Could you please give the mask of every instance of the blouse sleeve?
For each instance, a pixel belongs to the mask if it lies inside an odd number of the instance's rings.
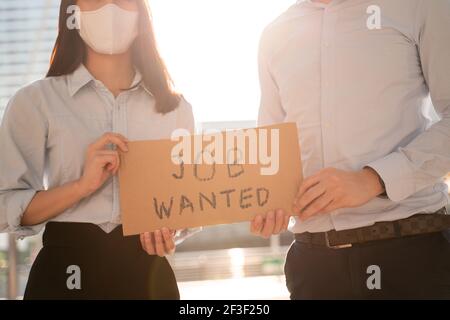
[[[43,181],[46,151],[47,129],[47,121],[40,110],[39,100],[29,88],[23,88],[9,101],[0,129],[0,232],[7,232],[16,234],[20,237],[30,236],[36,234],[42,229],[42,225],[30,227],[21,226],[21,221],[23,214],[37,192],[45,189]]]

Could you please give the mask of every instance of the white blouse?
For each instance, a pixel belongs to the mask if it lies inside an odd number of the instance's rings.
[[[11,100],[6,110],[0,130],[0,232],[12,232],[21,237],[33,235],[39,232],[44,224],[32,227],[23,227],[20,223],[23,213],[37,192],[59,186],[78,179],[82,174],[87,146],[106,132],[114,132],[122,134],[130,140],[149,140],[170,138],[172,131],[178,128],[183,128],[194,132],[194,119],[191,106],[183,99],[176,110],[164,115],[156,112],[154,98],[141,83],[141,75],[137,73],[131,89],[123,92],[116,97],[99,81],[94,78],[82,64],[73,74],[39,80],[21,89]],[[97,224],[106,232],[110,232],[121,223],[118,183],[118,177],[113,177],[93,195],[84,199],[55,218],[51,221],[89,223]]]

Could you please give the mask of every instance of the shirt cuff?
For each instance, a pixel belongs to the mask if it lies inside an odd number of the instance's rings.
[[[22,218],[25,211],[37,192],[37,191],[29,189],[30,190],[21,190],[12,192],[6,199],[6,211],[7,223],[6,230],[1,230],[10,233],[15,234],[18,238],[22,238],[35,235],[39,233],[42,228],[42,225],[26,227],[21,225]]]
[[[383,158],[375,161],[367,165],[369,167],[375,170],[379,175],[385,184],[387,196],[394,202],[399,202],[407,198],[417,192],[414,180],[414,173],[407,158],[402,153],[394,152]]]

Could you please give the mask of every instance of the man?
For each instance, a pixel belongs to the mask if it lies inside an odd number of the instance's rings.
[[[446,237],[450,222],[445,207],[448,203],[448,190],[442,179],[450,170],[450,0],[330,0],[314,1],[310,0],[296,3],[267,28],[262,37],[259,57],[262,98],[259,120],[261,126],[281,122],[296,122],[299,130],[304,178],[293,207],[296,222],[289,226],[296,239],[288,253],[285,268],[287,286],[293,299],[450,298],[450,245]],[[285,226],[284,213],[279,210],[256,218],[251,225],[252,232],[266,237],[281,232]],[[427,112],[433,109],[428,103],[428,95],[440,119],[433,122]]]

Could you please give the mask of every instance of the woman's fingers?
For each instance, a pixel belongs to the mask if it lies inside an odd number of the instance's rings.
[[[156,253],[151,233],[147,232],[145,233],[144,234],[144,239],[147,253],[150,255],[155,255]]]
[[[173,236],[171,232],[167,228],[163,228],[162,231],[163,238],[165,247],[166,254],[172,254],[175,250],[175,244]]]
[[[99,150],[103,149],[109,144],[113,144],[117,146],[120,150],[124,152],[128,152],[128,139],[123,136],[123,135],[115,133],[105,133],[101,138],[94,142],[91,146],[94,150]]]
[[[144,234],[140,234],[140,239],[141,245],[143,249],[143,250],[147,252],[146,244],[145,243]]]
[[[112,173],[112,174],[116,174],[120,166],[120,157],[118,151],[112,150],[100,150],[96,152],[96,157],[102,157],[106,156],[110,157],[114,157],[114,162],[107,163],[105,169]]]
[[[119,158],[114,155],[96,155],[94,159],[95,162],[98,167],[98,169],[105,169],[111,173],[113,173],[119,166]]]
[[[117,156],[119,155],[118,151],[114,150],[103,149],[101,150],[97,150],[95,154],[102,155],[113,155]]]
[[[114,175],[116,174],[120,167],[120,159],[119,152],[114,150],[98,150],[95,154],[95,158],[93,158],[98,160],[100,166],[103,167],[109,172]]]
[[[157,230],[153,233],[147,232],[140,235],[140,239],[143,249],[150,255],[157,255],[161,257],[165,257],[167,255],[173,254],[176,246],[173,237],[173,232],[167,228],[163,228],[162,230]]]
[[[164,245],[163,238],[162,234],[160,230],[156,230],[154,233],[155,245],[155,250],[157,255],[161,257],[163,257],[166,255]]]
[[[115,172],[114,171],[115,166],[111,163],[110,163],[108,164],[107,164],[105,169],[109,172],[111,173]]]

